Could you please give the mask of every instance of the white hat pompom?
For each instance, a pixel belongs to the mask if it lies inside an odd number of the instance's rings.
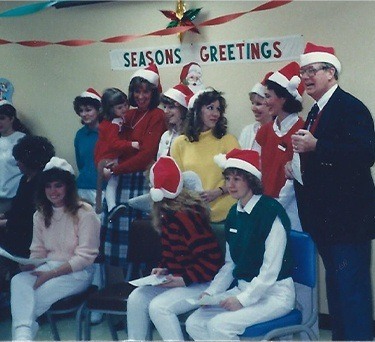
[[[219,154],[214,156],[214,161],[220,168],[224,169],[227,161],[226,155],[224,154]]]
[[[288,85],[288,89],[292,90],[296,90],[301,82],[301,81],[300,77],[297,76],[293,76],[290,80]]]
[[[150,190],[150,194],[151,198],[154,202],[160,202],[164,197],[163,191],[160,189],[151,188]]]

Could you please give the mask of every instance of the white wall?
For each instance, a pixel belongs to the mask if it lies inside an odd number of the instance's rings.
[[[112,71],[110,67],[109,54],[110,49],[166,46],[180,44],[177,36],[163,37],[149,37],[122,44],[110,44],[98,43],[83,47],[52,46],[33,48],[13,44],[0,45],[1,77],[8,78],[15,87],[13,101],[23,121],[32,129],[33,133],[47,136],[55,144],[58,155],[74,164],[73,138],[80,125],[79,120],[72,108],[72,99],[90,86],[100,91],[113,86],[127,90],[129,78],[132,72]],[[340,81],[342,87],[356,95],[375,113],[374,81],[375,59],[374,20],[375,2],[365,1],[296,1],[274,10],[248,14],[227,24],[201,29],[201,34],[186,33],[183,41],[199,43],[302,34],[306,42],[311,41],[318,44],[335,46],[338,57],[344,66]],[[167,27],[168,21],[158,10],[164,9],[175,10],[176,1],[121,1],[57,10],[53,8],[31,15],[13,18],[0,18],[0,38],[12,41],[31,40],[61,41],[71,39],[91,39],[96,41],[117,35],[146,33]],[[230,132],[238,136],[243,126],[253,120],[247,95],[253,84],[263,78],[266,72],[280,68],[285,63],[250,63],[211,65],[203,67],[204,83],[224,92],[228,103],[228,115]],[[226,14],[249,10],[262,3],[258,1],[185,1],[188,8],[202,8],[195,23]],[[180,67],[160,68],[161,78],[164,90],[179,82]],[[8,9],[34,2],[0,1],[0,13]],[[321,312],[327,312],[324,296],[321,296]],[[306,97],[304,116],[312,101]]]

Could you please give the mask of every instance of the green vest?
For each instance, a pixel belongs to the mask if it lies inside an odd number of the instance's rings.
[[[292,266],[292,258],[289,241],[289,234],[291,225],[289,218],[281,204],[274,199],[263,195],[254,207],[250,214],[237,211],[237,204],[230,209],[225,225],[226,237],[229,247],[231,257],[235,264],[233,275],[237,280],[242,279],[249,282],[258,275],[263,262],[263,258],[265,250],[265,242],[269,234],[275,219],[278,216],[283,226],[287,233],[287,242],[284,254],[282,266],[279,274],[277,280],[281,280],[291,276]]]

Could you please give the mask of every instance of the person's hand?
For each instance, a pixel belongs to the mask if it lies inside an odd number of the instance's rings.
[[[31,274],[37,277],[33,287],[34,290],[38,288],[47,281],[53,278],[55,274],[54,271],[35,271],[31,273]]]
[[[302,129],[299,129],[296,133],[291,136],[292,141],[293,151],[297,153],[303,153],[308,152],[315,151],[317,142],[317,139],[312,135],[310,131]]]
[[[172,275],[168,275],[166,278],[166,283],[161,284],[158,286],[165,287],[185,287],[186,285],[182,277],[180,276],[177,277]]]
[[[19,269],[23,272],[27,271],[31,271],[35,269],[35,265],[29,264],[27,265],[19,264]]]
[[[295,178],[294,175],[292,167],[292,163],[293,162],[289,161],[285,164],[284,169],[285,173],[285,177],[288,179],[294,180],[293,179]]]
[[[201,199],[207,202],[211,202],[215,200],[222,195],[222,191],[219,189],[213,189],[215,190],[210,190],[204,191],[200,193],[200,197],[203,198]]]
[[[138,149],[139,151],[140,147],[140,145],[139,142],[135,141],[134,141],[133,140],[131,144],[134,149]]]
[[[237,298],[238,297],[232,296],[234,297],[229,297],[220,302],[220,306],[225,309],[229,311],[236,311],[242,308],[243,308],[243,306]]]
[[[165,268],[153,268],[151,272],[151,275],[154,275],[159,276],[168,274],[168,270]]]
[[[2,228],[6,227],[7,219],[0,219],[0,228]]]

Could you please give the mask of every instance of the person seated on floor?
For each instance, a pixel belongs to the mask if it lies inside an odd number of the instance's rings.
[[[226,186],[230,195],[238,201],[230,210],[225,223],[226,245],[225,263],[209,286],[201,295],[201,301],[206,296],[216,296],[218,305],[203,306],[190,315],[186,322],[186,329],[189,335],[195,340],[239,340],[238,336],[244,332],[246,327],[285,315],[294,308],[295,298],[294,282],[291,276],[292,266],[291,251],[289,247],[289,242],[290,221],[284,209],[275,199],[262,195],[261,176],[259,168],[259,154],[255,151],[234,149],[226,155],[215,156],[215,161],[223,168]],[[234,281],[235,286],[230,288]]]
[[[37,210],[34,216],[33,238],[30,248],[30,258],[47,259],[45,263],[36,268],[32,265],[26,265],[20,266],[22,271],[11,279],[11,297],[12,331],[13,340],[33,340],[38,330],[37,318],[48,310],[51,305],[62,298],[84,291],[92,282],[94,270],[93,263],[99,252],[99,246],[100,222],[93,208],[88,203],[79,201],[73,167],[65,160],[54,156],[46,165],[41,176],[37,189],[36,202]]]
[[[27,258],[30,253],[29,248],[32,240],[33,224],[33,217],[35,210],[35,195],[38,181],[43,169],[47,163],[55,154],[55,150],[53,145],[46,137],[27,135],[20,139],[13,148],[12,153],[20,170],[23,175],[21,179],[15,196],[12,200],[11,209],[0,215],[0,246],[10,253],[14,255]],[[10,279],[19,271],[18,264],[6,258],[0,257],[0,287],[1,291],[8,291]]]
[[[159,267],[153,269],[151,274],[161,277],[165,276],[165,283],[155,286],[140,286],[130,294],[127,304],[127,316],[128,338],[132,340],[145,340],[149,332],[150,321],[152,321],[163,340],[170,340],[183,341],[184,337],[177,316],[196,308],[196,304],[191,304],[185,299],[197,297],[208,287],[209,283],[222,265],[222,254],[215,236],[210,225],[210,217],[208,207],[198,194],[189,191],[183,188],[182,174],[174,160],[168,156],[161,156],[151,168],[150,173],[150,181],[151,185],[150,196],[154,202],[152,215],[154,228],[161,233],[162,258]]]

